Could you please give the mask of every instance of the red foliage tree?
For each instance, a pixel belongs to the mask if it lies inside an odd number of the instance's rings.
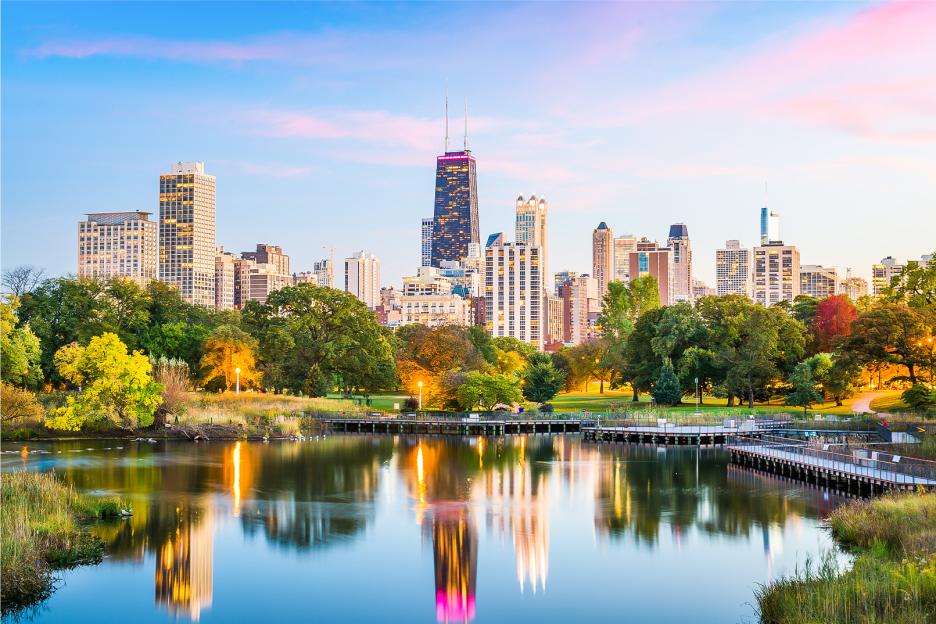
[[[835,295],[820,301],[817,307],[815,316],[812,321],[811,330],[815,338],[817,350],[822,353],[831,351],[837,338],[843,336],[849,336],[851,329],[851,324],[858,316],[857,310],[851,303],[848,297],[844,295]]]

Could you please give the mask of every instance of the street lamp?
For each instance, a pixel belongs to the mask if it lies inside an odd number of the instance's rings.
[[[420,379],[417,383],[419,390],[419,399],[418,408],[421,412],[422,408],[422,393],[423,381]]]
[[[236,379],[236,397],[239,397],[240,381],[239,381],[241,369],[238,366],[236,369],[235,367]]]

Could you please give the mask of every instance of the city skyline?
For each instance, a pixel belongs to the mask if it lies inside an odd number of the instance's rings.
[[[614,230],[663,241],[669,224],[685,222],[692,233],[694,274],[711,286],[715,283],[714,253],[728,238],[756,247],[764,180],[770,181],[769,207],[782,215],[782,239],[799,247],[804,261],[871,279],[871,265],[892,254],[903,262],[931,252],[931,230],[921,226],[932,212],[936,137],[925,129],[932,120],[932,86],[924,71],[936,52],[927,30],[936,13],[933,5],[789,5],[768,9],[735,5],[563,7],[491,6],[434,6],[414,21],[411,7],[303,5],[269,16],[253,5],[239,6],[211,29],[179,26],[155,6],[74,7],[7,5],[3,24],[4,150],[3,169],[3,265],[34,264],[53,274],[74,273],[74,221],[86,212],[159,211],[152,194],[152,178],[169,162],[199,160],[217,177],[217,242],[231,249],[247,249],[262,239],[289,249],[296,271],[309,270],[325,246],[338,248],[338,258],[363,248],[382,259],[385,283],[397,284],[419,264],[419,219],[431,213],[433,161],[442,149],[442,94],[471,103],[471,148],[478,161],[479,236],[512,229],[514,197],[528,191],[551,198],[550,268],[586,272],[590,266],[590,231],[603,219]],[[427,53],[443,45],[436,27],[455,16],[486,21],[486,49],[470,54],[452,49],[445,67]],[[552,53],[534,57],[517,51],[512,32],[528,19],[547,37],[567,25],[571,35]],[[734,95],[763,69],[771,70],[771,82],[730,103],[705,80]],[[390,41],[401,43],[378,61],[381,76],[366,68],[365,54]],[[602,98],[593,97],[604,77],[620,75],[622,87]],[[505,98],[503,94],[538,86],[551,98]],[[805,80],[790,74],[796,58],[813,61]],[[170,71],[180,94],[167,93],[154,78]],[[835,73],[842,95],[813,83]],[[40,231],[42,244],[13,233]],[[196,99],[186,87],[196,84],[207,87]],[[87,189],[107,184],[104,198]],[[575,49],[575,63],[562,64]],[[617,24],[613,37],[604,22]],[[474,68],[493,68],[481,77]]]

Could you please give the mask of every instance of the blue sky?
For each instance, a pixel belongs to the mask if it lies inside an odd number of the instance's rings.
[[[693,238],[696,274],[712,283],[715,249],[730,237],[754,244],[766,180],[770,205],[781,214],[781,237],[800,246],[803,263],[850,267],[867,278],[871,263],[887,255],[916,258],[936,245],[936,3],[766,3],[488,4],[2,3],[2,264],[33,264],[59,275],[76,269],[76,223],[86,211],[158,210],[158,175],[177,160],[202,160],[218,180],[218,243],[237,252],[261,242],[280,244],[292,258],[293,270],[306,270],[333,245],[339,259],[360,248],[377,254],[383,261],[383,283],[398,285],[419,263],[419,219],[432,213],[435,156],[442,146],[441,100],[446,91],[451,99],[453,144],[460,144],[464,99],[470,108],[470,144],[478,160],[481,231],[512,231],[515,196],[534,192],[550,200],[551,268],[589,271],[591,230],[604,219],[614,231],[664,240],[670,223],[685,221]]]

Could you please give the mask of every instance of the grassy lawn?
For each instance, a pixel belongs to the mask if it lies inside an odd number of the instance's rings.
[[[878,397],[871,401],[871,409],[878,412],[886,412],[905,411],[910,408],[901,400],[902,391],[888,391],[885,396]]]

